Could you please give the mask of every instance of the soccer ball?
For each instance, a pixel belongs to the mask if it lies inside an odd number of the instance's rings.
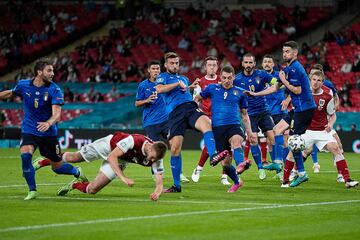
[[[288,145],[289,149],[293,152],[299,152],[304,150],[305,148],[305,142],[303,138],[299,135],[293,135],[288,138]]]

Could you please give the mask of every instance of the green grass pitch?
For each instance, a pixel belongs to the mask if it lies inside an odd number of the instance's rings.
[[[149,195],[155,187],[149,169],[141,166],[131,165],[126,169],[125,174],[135,180],[135,186],[130,188],[116,180],[96,195],[88,195],[75,191],[62,198],[55,195],[59,186],[72,180],[72,176],[62,176],[54,174],[49,168],[40,169],[36,176],[39,195],[38,199],[31,201],[22,201],[27,192],[24,180],[21,175],[21,163],[17,149],[0,149],[0,239],[87,239],[207,239],[360,239],[360,189],[346,189],[344,185],[336,182],[337,175],[330,154],[319,154],[320,174],[313,174],[311,158],[305,165],[311,180],[293,189],[281,189],[279,181],[273,178],[274,172],[267,172],[268,178],[263,182],[258,179],[255,164],[242,177],[245,186],[235,193],[227,193],[227,187],[220,185],[221,166],[211,168],[207,163],[199,183],[182,184],[183,192],[176,194],[163,194],[158,202],[149,201]],[[200,151],[183,151],[183,172],[190,178],[193,169],[197,163]],[[350,173],[353,179],[360,179],[360,156],[347,153],[346,157],[348,162]],[[101,161],[90,163],[80,163],[89,179],[94,179],[98,171]],[[169,187],[172,183],[168,152],[165,162],[166,171],[164,181],[165,187]]]

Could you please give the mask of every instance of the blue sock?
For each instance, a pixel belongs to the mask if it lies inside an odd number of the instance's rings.
[[[277,145],[272,145],[272,151],[269,152],[272,162],[274,162],[275,158],[275,151],[276,153],[275,146]]]
[[[223,169],[225,172],[231,179],[234,183],[235,184],[239,184],[239,178],[237,174],[236,173],[236,168],[235,170],[234,166],[230,165],[231,166],[224,166]]]
[[[288,147],[284,147],[283,152],[283,162],[285,166],[285,163],[287,156],[289,152],[289,148]]]
[[[206,146],[208,150],[209,155],[210,157],[214,155],[216,151],[216,148],[215,143],[214,136],[212,131],[208,131],[203,134],[203,138]]]
[[[302,154],[301,152],[292,152],[298,169],[298,172],[303,172],[305,171],[304,166]]]
[[[283,135],[276,135],[275,138],[275,160],[282,160],[283,158],[284,139]]]
[[[263,169],[261,157],[261,152],[258,144],[256,145],[251,145],[250,147],[252,156],[253,156],[255,162],[256,162],[258,169]]]
[[[26,180],[29,190],[30,191],[36,191],[35,175],[35,171],[32,164],[32,154],[30,153],[23,153],[22,155],[21,153],[22,166],[23,176]]]
[[[314,164],[317,163],[318,163],[318,147],[317,149],[316,145],[314,145],[312,155],[311,153],[312,157],[312,160]]]
[[[63,163],[61,166],[55,169],[53,169],[54,172],[58,174],[69,175],[75,175],[73,176],[78,177],[79,173],[78,169],[76,168],[72,165],[68,163]]]
[[[236,165],[237,166],[242,162],[244,161],[244,153],[242,148],[235,148],[233,152],[234,158]]]
[[[181,187],[180,182],[180,175],[182,171],[182,160],[181,155],[179,156],[171,156],[170,162],[171,168],[174,184],[175,186],[179,188]]]

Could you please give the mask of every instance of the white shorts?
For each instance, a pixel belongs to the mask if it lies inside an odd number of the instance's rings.
[[[320,151],[327,151],[323,148],[329,143],[334,142],[336,143],[336,140],[331,133],[332,132],[320,131],[306,130],[306,132],[302,135],[301,135],[305,142],[306,149],[311,147],[315,144]]]
[[[87,145],[81,147],[80,151],[79,151],[84,160],[88,162],[92,162],[93,161],[102,159],[104,161],[103,162],[100,168],[100,171],[104,173],[106,177],[108,177],[112,181],[115,177],[116,179],[116,174],[113,170],[110,165],[107,161],[107,157],[111,152],[111,150],[110,141],[113,136],[114,135],[109,135],[107,136],[99,139]],[[119,160],[119,167],[123,170],[126,168],[127,164],[124,160]]]
[[[91,162],[98,159],[107,160],[107,156],[111,153],[111,150],[110,141],[113,136],[114,135],[109,135],[107,136],[99,139],[87,145],[81,147],[80,151],[79,151],[84,160],[88,162]]]
[[[112,180],[116,178],[117,176],[116,174],[108,162],[109,161],[103,161],[102,166],[101,164],[100,171],[110,180]],[[124,171],[127,165],[127,163],[125,161],[119,160],[119,167]]]

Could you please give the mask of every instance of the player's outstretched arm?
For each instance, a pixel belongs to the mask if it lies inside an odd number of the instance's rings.
[[[280,70],[279,77],[281,81],[283,85],[284,84],[287,89],[295,94],[299,95],[300,93],[301,95],[302,90],[301,86],[295,86],[291,85],[287,79],[286,80],[285,74],[282,70],[281,72]]]
[[[156,90],[159,94],[168,92],[179,86],[180,87],[181,87],[183,91],[186,91],[186,87],[187,88],[183,82],[181,81],[179,81],[174,83],[163,85],[165,84],[159,84],[156,86]]]
[[[60,105],[52,105],[52,116],[45,122],[38,122],[38,123],[37,127],[38,131],[43,132],[47,131],[51,126],[59,121],[61,116],[61,109],[62,109]]]
[[[151,94],[148,98],[143,100],[139,100],[135,101],[135,106],[137,107],[141,107],[147,104],[151,104],[152,103],[156,100],[157,96],[157,94]]]
[[[109,155],[107,159],[111,167],[122,182],[123,182],[130,187],[131,187],[134,185],[134,181],[131,179],[126,177],[123,172],[119,166],[118,162],[118,158],[119,158],[124,154],[122,150],[120,148],[116,147]]]
[[[13,94],[12,90],[6,90],[1,92],[0,93],[0,100],[7,99],[13,96]]]
[[[159,198],[163,190],[163,174],[161,173],[157,173],[156,175],[155,173],[155,178],[156,184],[154,192],[150,195],[150,199],[154,201],[157,201]]]

